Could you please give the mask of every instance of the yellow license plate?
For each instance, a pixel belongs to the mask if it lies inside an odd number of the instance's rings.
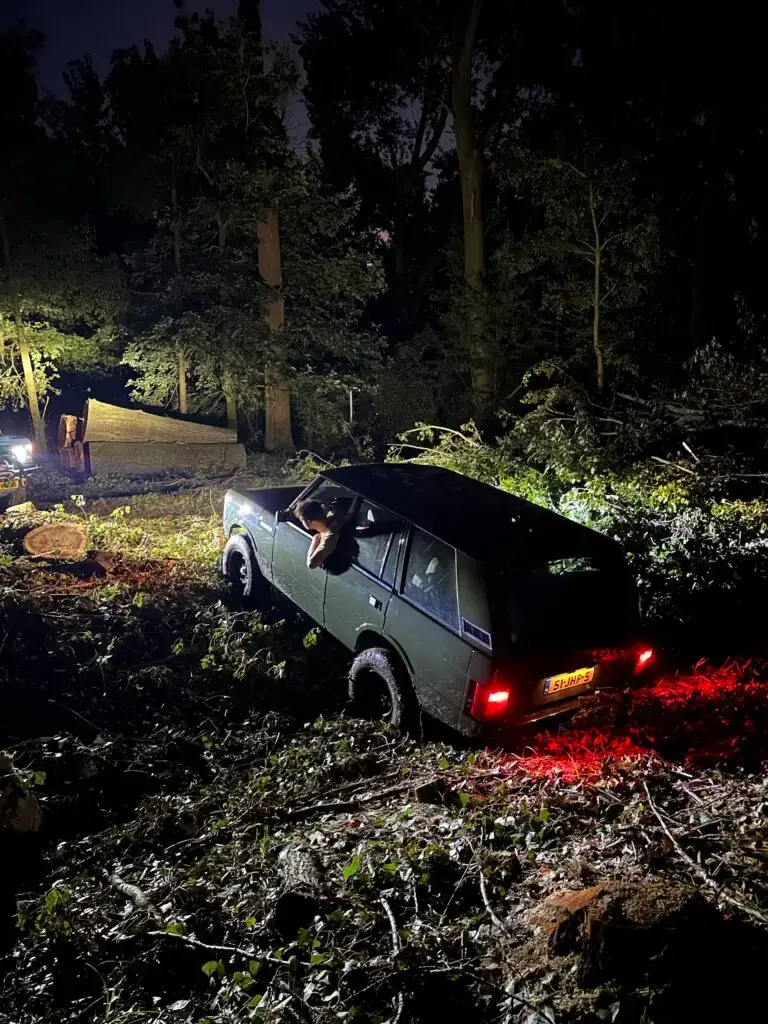
[[[0,481],[0,490],[15,489],[19,487],[19,481],[15,480],[10,481]]]
[[[589,684],[594,677],[595,667],[589,667],[580,669],[565,673],[555,675],[543,681],[543,691],[544,695],[548,696],[552,695],[581,686]]]

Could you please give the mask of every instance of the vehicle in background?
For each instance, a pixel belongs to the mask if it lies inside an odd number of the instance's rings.
[[[36,469],[33,444],[26,438],[9,436],[0,434],[0,513],[10,506],[20,504],[26,500],[27,476]]]
[[[349,467],[322,472],[310,485],[228,492],[225,499],[223,572],[239,596],[253,599],[269,582],[355,654],[349,677],[349,695],[357,707],[401,727],[413,721],[420,709],[467,735],[532,722],[570,711],[599,686],[615,685],[648,668],[653,653],[642,638],[637,592],[620,545],[607,537],[510,494],[445,469],[408,464]],[[299,502],[311,497],[332,508],[345,522],[337,550],[324,569],[307,569],[306,561],[311,536],[294,513]]]

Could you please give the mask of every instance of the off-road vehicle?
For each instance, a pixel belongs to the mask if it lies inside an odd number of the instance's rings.
[[[412,464],[385,464],[334,469],[321,473],[310,485],[227,492],[225,503],[223,572],[241,598],[255,598],[269,582],[355,654],[349,677],[350,696],[357,706],[402,726],[421,710],[471,736],[487,728],[527,723],[571,710],[598,686],[616,684],[645,669],[653,654],[642,640],[637,593],[619,543],[507,492],[444,469]],[[299,501],[310,497],[333,509],[343,522],[338,547],[323,569],[308,569],[306,562],[311,536],[294,514]]]

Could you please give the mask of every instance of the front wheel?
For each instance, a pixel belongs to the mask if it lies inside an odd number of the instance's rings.
[[[222,570],[234,597],[247,606],[256,604],[263,597],[266,590],[266,582],[259,568],[253,549],[245,536],[241,534],[233,534],[227,542],[222,557]]]
[[[356,713],[367,719],[382,721],[396,728],[405,731],[412,726],[417,712],[416,699],[406,674],[395,656],[386,648],[368,648],[357,655],[349,670],[349,698]]]

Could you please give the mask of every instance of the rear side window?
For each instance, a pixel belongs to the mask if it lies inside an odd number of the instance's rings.
[[[356,522],[356,531],[357,553],[355,562],[362,568],[390,584],[393,582],[396,559],[392,556],[388,556],[394,547],[395,550],[403,529],[403,522],[399,518],[364,500],[360,507]]]
[[[455,549],[423,532],[414,528],[410,545],[403,589],[403,595],[417,605],[454,629],[458,629],[458,608],[456,578],[456,556]]]

